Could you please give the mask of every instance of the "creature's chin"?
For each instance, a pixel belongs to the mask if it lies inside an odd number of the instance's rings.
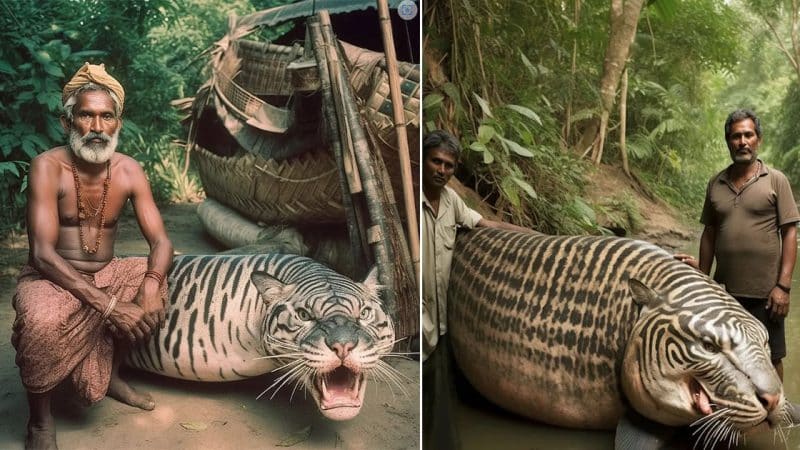
[[[326,418],[339,421],[351,419],[358,415],[362,406],[366,385],[366,379],[364,374],[349,369],[341,366],[329,372],[316,375],[313,380],[313,396],[317,401],[320,411]]]

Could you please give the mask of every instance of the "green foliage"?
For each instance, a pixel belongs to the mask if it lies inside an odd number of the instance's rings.
[[[781,116],[778,122],[778,137],[775,147],[774,155],[776,163],[780,166],[791,181],[793,186],[800,187],[800,128],[796,125],[800,120],[800,83],[792,83],[780,109],[781,111]]]
[[[100,2],[91,0],[50,0],[43,2],[3,0],[0,18],[0,36],[4,44],[0,48],[0,140],[0,202],[7,206],[0,217],[0,230],[21,223],[24,214],[26,174],[30,160],[41,152],[64,142],[63,132],[58,119],[61,114],[61,90],[65,82],[86,61],[105,64],[107,70],[121,82],[126,91],[124,123],[119,149],[141,159],[149,177],[160,185],[154,188],[158,199],[176,201],[195,197],[199,191],[196,176],[184,165],[182,153],[174,151],[169,142],[185,134],[169,101],[192,95],[205,80],[203,69],[209,51],[227,30],[229,13],[243,14],[287,2],[237,0],[226,2],[210,0],[109,0]],[[273,37],[283,29],[264,33],[261,38]]]
[[[24,213],[26,176],[29,161],[39,153],[62,141],[62,130],[58,120],[61,104],[61,88],[66,71],[84,58],[102,54],[102,52],[86,49],[75,49],[73,45],[74,33],[53,22],[41,20],[57,5],[48,5],[41,9],[28,2],[15,3],[14,9],[0,16],[0,38],[5,43],[0,48],[0,121],[0,151],[2,158],[0,165],[0,203],[5,205],[0,221],[0,229],[7,229],[20,221]]]
[[[629,234],[633,234],[639,232],[643,228],[644,222],[636,202],[629,196],[621,194],[615,194],[608,198],[602,199],[595,207],[600,215],[604,216],[603,223],[613,227],[624,229]]]
[[[139,134],[129,145],[129,153],[140,162],[147,173],[153,194],[157,201],[165,201],[178,203],[199,201],[205,196],[199,179],[195,172],[191,171],[187,160],[188,156],[185,147],[182,143],[171,141],[168,137],[163,137],[149,141]]]
[[[542,118],[548,112],[544,110],[537,113],[532,106],[502,104],[494,107],[478,94],[472,94],[482,113],[476,134],[468,136],[468,147],[467,161],[471,162],[479,190],[498,197],[494,206],[499,212],[512,218],[517,222],[543,231],[572,233],[587,232],[601,232],[593,209],[579,196],[585,164],[549,145],[548,141],[552,139],[543,129],[545,123]]]

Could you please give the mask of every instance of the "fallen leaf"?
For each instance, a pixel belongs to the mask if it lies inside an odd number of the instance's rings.
[[[311,425],[310,425],[298,431],[292,433],[284,437],[281,441],[276,444],[276,446],[283,447],[290,447],[302,442],[306,441],[310,436],[311,432]]]
[[[189,431],[193,431],[193,432],[205,430],[208,426],[206,423],[200,422],[183,422],[179,424],[185,429]]]

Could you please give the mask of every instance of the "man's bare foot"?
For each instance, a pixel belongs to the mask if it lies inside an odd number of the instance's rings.
[[[37,424],[35,425],[29,422],[27,429],[28,433],[26,438],[25,447],[26,450],[57,450],[55,423],[43,424]]]
[[[145,410],[153,410],[155,407],[155,402],[149,393],[141,393],[132,388],[131,386],[120,378],[112,376],[107,393],[107,395],[123,403]]]

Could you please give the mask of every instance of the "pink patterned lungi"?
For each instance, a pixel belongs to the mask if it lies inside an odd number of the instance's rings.
[[[77,299],[69,292],[43,277],[33,268],[27,265],[21,271],[13,301],[16,317],[13,327],[12,342],[16,350],[16,361],[24,387],[31,393],[42,393],[50,391],[69,376],[77,393],[88,403],[97,402],[105,396],[109,384],[115,343],[110,332],[101,320],[101,313]],[[95,274],[83,274],[87,281],[110,295],[115,295],[119,302],[130,302],[134,300],[147,269],[147,257],[131,257],[122,259],[115,258]],[[162,288],[162,295],[166,296],[166,282]]]

